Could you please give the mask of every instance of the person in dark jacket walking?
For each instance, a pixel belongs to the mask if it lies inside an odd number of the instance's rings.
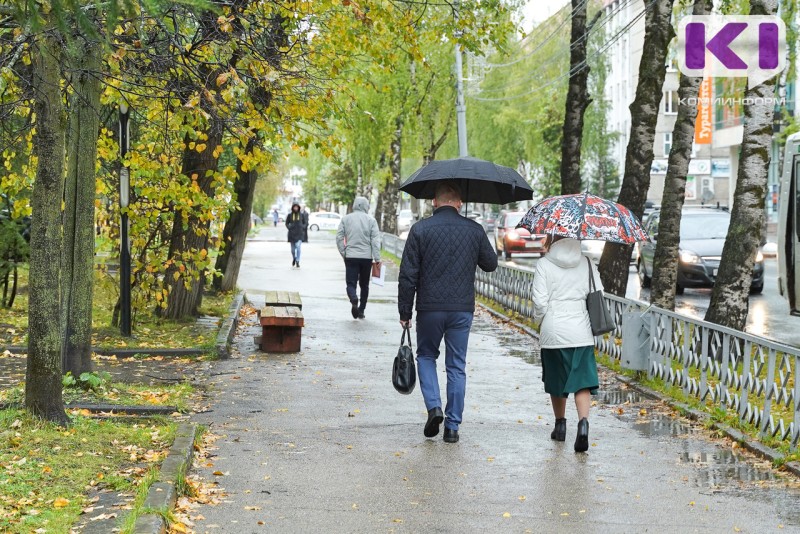
[[[462,204],[460,187],[454,181],[444,181],[437,186],[433,205],[435,209],[432,216],[416,223],[411,228],[405,245],[399,274],[398,305],[401,326],[410,329],[415,296],[417,315],[417,362],[420,387],[429,414],[423,431],[426,438],[438,435],[440,423],[444,422],[444,442],[454,443],[459,440],[458,430],[462,421],[466,381],[465,365],[469,334],[475,307],[475,276],[476,266],[487,272],[497,269],[497,256],[482,225],[458,214]],[[447,379],[447,403],[443,414],[436,367],[440,344],[443,338],[445,342],[445,360]]]
[[[340,223],[337,230],[336,239],[337,247],[345,262],[346,272],[345,278],[347,295],[351,303],[351,313],[354,319],[365,319],[364,311],[367,303],[372,265],[380,263],[381,236],[377,221],[369,213],[369,201],[364,197],[355,197],[353,205],[353,212],[345,216]],[[360,302],[356,290],[356,285],[360,285]]]
[[[308,220],[301,211],[299,204],[295,203],[292,206],[285,223],[288,230],[288,241],[290,242],[293,261],[292,262],[292,267],[300,268],[300,263],[301,245],[308,226]]]

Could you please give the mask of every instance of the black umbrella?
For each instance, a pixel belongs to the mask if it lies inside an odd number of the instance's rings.
[[[437,182],[443,180],[452,180],[460,185],[462,193],[462,201],[501,204],[532,199],[533,191],[529,185],[516,170],[487,161],[471,157],[463,157],[454,159],[434,161],[416,171],[398,188],[419,199],[433,199]]]

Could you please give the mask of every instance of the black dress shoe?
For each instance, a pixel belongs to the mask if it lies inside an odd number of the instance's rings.
[[[439,432],[439,425],[443,422],[444,418],[443,413],[440,407],[435,407],[428,411],[428,418],[424,428],[424,433],[425,437],[435,437]]]
[[[357,319],[365,319],[365,315],[363,310],[359,310]]]
[[[455,443],[459,441],[459,435],[457,430],[453,430],[445,427],[443,438],[444,441],[448,443]]]
[[[351,302],[351,314],[354,319],[357,319],[359,314],[359,310],[358,305],[356,300],[355,302]]]
[[[294,258],[292,262],[292,267],[294,267],[297,263],[297,262]]]
[[[586,452],[589,446],[588,439],[589,424],[587,418],[581,418],[578,424],[578,429],[576,439],[574,446],[575,452]]]
[[[565,441],[566,433],[566,418],[557,418],[555,421],[555,425],[554,429],[551,433],[551,439],[562,442]]]

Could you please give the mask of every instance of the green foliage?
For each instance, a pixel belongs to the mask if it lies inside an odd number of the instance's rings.
[[[62,385],[65,387],[79,388],[85,391],[91,391],[98,392],[104,389],[111,379],[111,375],[107,372],[86,372],[81,374],[77,379],[69,372],[62,377]]]

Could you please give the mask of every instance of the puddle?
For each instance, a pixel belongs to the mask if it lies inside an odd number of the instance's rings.
[[[643,421],[638,421],[632,424],[633,428],[648,438],[679,437],[694,434],[695,430],[689,425],[678,420],[663,416],[656,416],[652,419]]]
[[[645,398],[638,392],[631,390],[624,390],[616,388],[610,389],[601,389],[598,393],[598,403],[609,405],[620,405],[628,403],[630,404],[642,402]]]
[[[740,482],[772,481],[777,479],[772,472],[749,464],[738,455],[724,449],[718,449],[710,452],[697,452],[685,451],[678,456],[679,463],[694,465],[700,467],[695,480],[696,484],[701,487],[716,487],[720,485],[728,485]]]

